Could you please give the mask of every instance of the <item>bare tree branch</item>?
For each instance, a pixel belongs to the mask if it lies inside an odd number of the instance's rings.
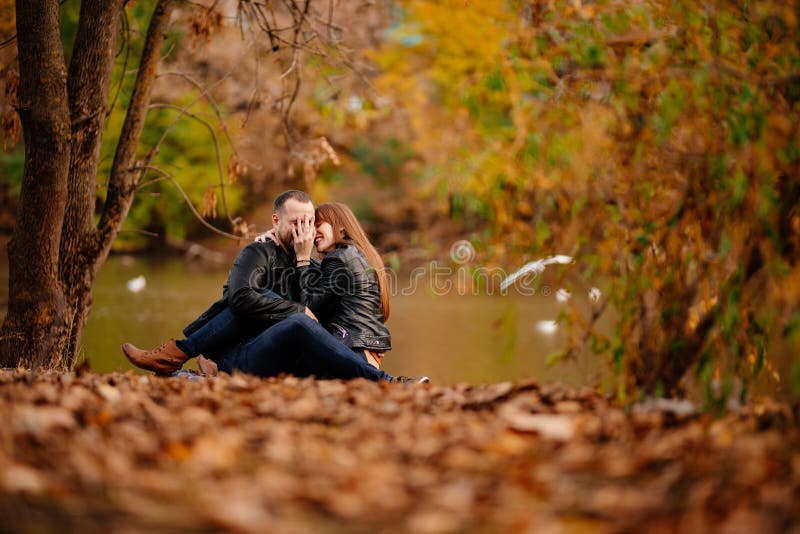
[[[218,139],[213,127],[208,121],[194,114],[190,113],[184,108],[171,104],[165,104],[157,103],[151,105],[151,108],[162,108],[178,110],[182,115],[193,119],[204,125],[208,130],[211,135],[214,142],[216,158],[220,182],[221,196],[224,211],[227,219],[232,225],[236,224],[230,216],[228,210],[225,192],[224,174],[220,147]]]
[[[174,178],[171,174],[157,167],[151,166],[144,166],[136,168],[138,170],[150,171],[159,173],[163,178],[169,180],[179,192],[182,196],[192,212],[200,223],[208,229],[219,235],[239,241],[243,240],[242,236],[238,236],[231,234],[219,229],[207,222],[197,210],[186,192]],[[151,181],[147,183],[155,183]]]
[[[119,140],[111,171],[105,205],[99,222],[101,257],[107,253],[130,208],[137,185],[141,177],[134,164],[136,152],[148,109],[152,87],[169,21],[169,17],[175,5],[174,0],[158,0],[151,19],[131,100]]]
[[[235,147],[224,120],[218,104],[215,98],[210,93],[210,88],[214,87],[230,76],[233,68],[220,79],[218,83],[213,84],[208,88],[204,88],[201,83],[185,73],[173,71],[162,72],[158,76],[176,76],[183,79],[198,89],[212,107],[220,123],[220,126],[228,142],[236,154]]]
[[[120,233],[133,233],[145,235],[149,237],[159,237],[159,234],[154,232],[149,231],[140,229],[123,229],[125,230],[120,230]]]

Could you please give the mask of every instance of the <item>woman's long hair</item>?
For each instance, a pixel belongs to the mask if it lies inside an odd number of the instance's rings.
[[[335,203],[324,203],[317,206],[315,217],[316,222],[328,222],[332,227],[336,244],[351,244],[360,249],[371,266],[376,272],[379,285],[381,300],[381,308],[384,318],[384,323],[388,320],[390,312],[388,278],[384,268],[384,264],[379,254],[368,238],[358,220],[352,211],[346,204]],[[344,236],[339,232],[342,228]]]

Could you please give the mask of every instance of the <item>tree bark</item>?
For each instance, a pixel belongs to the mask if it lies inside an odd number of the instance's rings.
[[[151,18],[131,99],[117,146],[111,172],[106,200],[100,222],[94,227],[95,184],[102,127],[106,115],[105,104],[112,70],[119,16],[122,8],[122,0],[83,0],[76,50],[82,41],[87,48],[80,57],[74,56],[70,71],[70,97],[74,120],[73,127],[76,137],[72,152],[70,197],[64,224],[65,233],[60,247],[63,253],[60,275],[67,289],[67,321],[69,329],[59,341],[60,353],[70,366],[75,363],[92,300],[92,287],[100,269],[105,262],[131,206],[142,172],[136,168],[136,155],[148,108],[174,0],[159,0]]]
[[[159,0],[151,20],[134,89],[116,151],[106,201],[99,225],[94,225],[97,172],[102,131],[107,113],[106,102],[110,83],[123,0],[83,0],[73,56],[67,76],[59,28],[58,0],[17,1],[17,26],[20,69],[19,101],[27,154],[15,234],[9,244],[9,311],[0,333],[0,366],[15,366],[66,368],[74,365],[91,302],[93,284],[128,213],[142,172],[136,168],[136,154],[174,0]]]
[[[120,19],[122,12],[122,0],[84,0],[81,4],[79,23],[68,75],[68,89],[72,129],[72,142],[69,175],[69,187],[60,248],[59,276],[64,286],[67,307],[65,316],[66,334],[57,344],[58,350],[71,366],[75,361],[92,298],[92,288],[97,272],[95,259],[98,253],[98,234],[94,225],[97,174],[103,126],[108,112],[106,103],[112,74]]]
[[[100,236],[100,251],[99,260],[102,264],[128,213],[143,172],[136,164],[136,152],[150,102],[152,88],[161,54],[161,50],[168,27],[169,18],[174,6],[174,0],[159,0],[156,6],[150,23],[133,93],[113,161],[107,195],[98,229]]]
[[[65,299],[58,277],[59,246],[67,196],[67,181],[70,153],[70,127],[65,64],[59,29],[59,6],[57,0],[16,0],[16,14],[20,72],[19,109],[25,144],[25,163],[15,230],[8,247],[9,267],[9,310],[0,332],[0,365],[8,366],[20,364],[35,367],[51,358],[54,341],[64,334]]]

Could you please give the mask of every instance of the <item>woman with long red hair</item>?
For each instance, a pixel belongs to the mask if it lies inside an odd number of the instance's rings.
[[[368,362],[378,368],[385,351],[391,349],[389,329],[384,325],[390,314],[388,279],[382,259],[370,241],[351,209],[343,203],[325,203],[318,206],[315,213],[315,232],[314,245],[323,259],[319,269],[311,266],[301,277],[301,302],[310,308],[330,333],[355,350],[363,350]],[[306,245],[304,250],[296,250],[298,257],[311,252]]]

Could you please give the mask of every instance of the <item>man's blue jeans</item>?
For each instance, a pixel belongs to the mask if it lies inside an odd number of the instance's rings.
[[[244,344],[262,332],[271,327],[274,323],[254,321],[234,315],[229,308],[225,308],[204,325],[184,339],[176,341],[177,346],[189,357],[195,357],[201,354],[218,362],[222,356],[237,346]]]

